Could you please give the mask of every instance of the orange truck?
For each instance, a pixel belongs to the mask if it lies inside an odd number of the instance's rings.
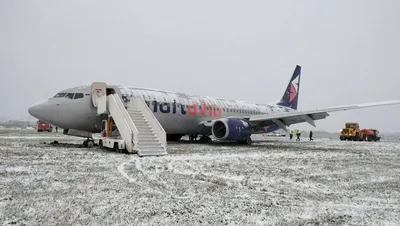
[[[340,132],[340,140],[361,141],[378,141],[382,138],[377,135],[379,135],[379,131],[375,129],[360,129],[359,124],[355,122],[349,122],[345,123],[345,128],[343,128]]]
[[[377,136],[379,135],[379,131],[375,129],[362,129],[361,131],[360,129],[360,134],[361,140],[366,141],[379,141],[381,137]]]

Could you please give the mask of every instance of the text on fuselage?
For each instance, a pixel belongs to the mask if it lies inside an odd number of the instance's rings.
[[[158,111],[162,113],[169,113],[176,114],[179,110],[182,115],[186,115],[187,114],[191,116],[196,116],[199,112],[199,115],[205,116],[207,115],[213,117],[221,117],[223,112],[222,108],[218,106],[203,103],[199,105],[194,103],[195,104],[190,104],[186,105],[174,102],[172,103],[165,102],[161,103],[159,103],[156,101],[152,101],[152,106],[150,105],[150,101],[146,101],[146,104],[150,107],[148,108],[152,109],[154,113],[158,112]],[[187,109],[185,109],[185,106],[187,106]]]

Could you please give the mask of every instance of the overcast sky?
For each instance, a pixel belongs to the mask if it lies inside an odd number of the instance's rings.
[[[0,87],[3,94],[0,100],[0,116],[11,118],[27,119],[29,105],[52,96],[63,89],[79,85],[89,85],[94,81],[102,81],[112,84],[132,85],[263,103],[271,103],[280,99],[296,64],[302,65],[302,73],[299,102],[299,109],[309,109],[347,104],[396,99],[400,99],[400,43],[400,0],[347,0],[325,1],[318,0],[266,1],[211,0],[195,1],[182,0],[154,1],[114,1],[92,0],[56,1],[52,0],[30,1],[11,1],[1,0],[0,5]],[[317,121],[318,129],[337,132],[348,121],[357,121],[364,127],[374,127],[387,132],[400,131],[400,105],[334,113],[325,120]]]

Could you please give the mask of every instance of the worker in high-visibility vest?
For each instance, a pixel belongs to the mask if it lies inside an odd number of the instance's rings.
[[[291,130],[289,136],[290,136],[290,140],[292,140],[294,132],[295,131]]]
[[[300,132],[299,128],[296,133],[297,137],[296,141],[300,141],[301,130]]]

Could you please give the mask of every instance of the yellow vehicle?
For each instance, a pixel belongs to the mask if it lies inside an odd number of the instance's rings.
[[[361,140],[359,124],[354,122],[348,122],[346,123],[345,124],[345,128],[343,128],[340,132],[340,140],[348,140],[357,141]]]

